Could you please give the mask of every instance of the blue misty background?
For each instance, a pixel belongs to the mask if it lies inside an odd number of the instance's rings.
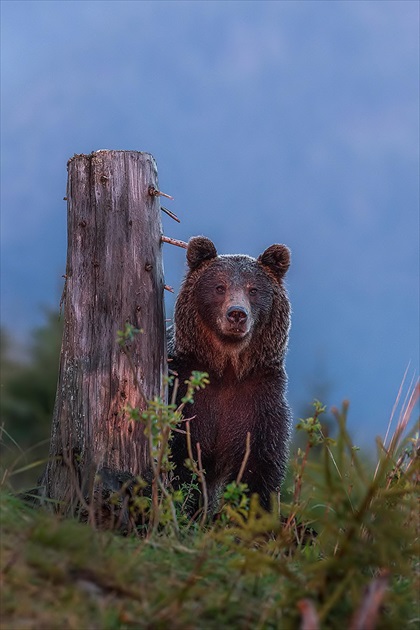
[[[350,427],[358,444],[373,444],[374,435],[384,433],[404,373],[410,361],[408,380],[418,372],[418,262],[419,74],[418,3],[404,0],[384,2],[122,2],[18,2],[2,1],[2,323],[17,339],[26,340],[31,329],[43,322],[42,304],[58,307],[66,258],[66,160],[74,154],[105,148],[149,151],[157,159],[161,189],[176,197],[169,207],[183,219],[180,226],[163,216],[165,233],[187,241],[191,235],[205,234],[214,240],[220,253],[245,253],[256,256],[274,242],[287,243],[294,259],[287,279],[294,312],[288,364],[291,400],[296,414],[315,396],[323,396],[325,403],[339,405],[344,398],[350,398]],[[166,282],[178,289],[185,266],[185,251],[165,245]],[[167,309],[170,313],[174,299],[169,295]]]

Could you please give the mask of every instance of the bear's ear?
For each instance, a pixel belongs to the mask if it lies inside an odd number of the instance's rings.
[[[201,236],[191,237],[188,243],[187,254],[187,260],[190,270],[193,270],[199,267],[203,262],[217,257],[217,251],[212,241],[205,237]]]
[[[275,244],[265,250],[264,253],[259,256],[258,260],[263,266],[268,267],[278,280],[281,280],[286,273],[290,265],[290,250],[285,245]]]

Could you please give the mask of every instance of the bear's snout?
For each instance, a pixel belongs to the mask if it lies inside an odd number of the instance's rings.
[[[224,317],[221,321],[221,328],[222,334],[236,340],[244,339],[250,331],[252,322],[250,311],[246,307],[246,305],[241,305],[234,301],[227,305],[224,313]]]
[[[246,309],[238,305],[230,306],[227,311],[226,316],[229,322],[233,324],[244,324],[248,317],[248,313]]]

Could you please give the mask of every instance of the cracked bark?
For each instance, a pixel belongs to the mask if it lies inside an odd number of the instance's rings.
[[[148,469],[148,449],[141,425],[131,420],[126,410],[127,405],[144,410],[146,401],[162,393],[166,362],[164,305],[163,298],[164,285],[162,256],[160,204],[157,198],[148,194],[149,187],[158,188],[156,163],[150,154],[131,151],[99,151],[88,155],[76,155],[68,162],[68,244],[64,304],[64,327],[57,392],[52,424],[50,456],[42,481],[45,496],[61,502],[67,509],[92,495],[94,484],[103,469],[107,471],[102,483],[117,488],[123,479],[146,474]],[[143,330],[129,343],[130,360],[117,343],[117,331],[124,329],[126,323]]]

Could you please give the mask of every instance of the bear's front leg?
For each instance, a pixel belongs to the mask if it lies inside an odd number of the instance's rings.
[[[241,482],[247,484],[249,495],[258,494],[261,507],[268,511],[271,511],[272,501],[272,497],[279,492],[281,483],[283,479],[283,475],[276,463],[255,457],[250,457],[247,463]]]

